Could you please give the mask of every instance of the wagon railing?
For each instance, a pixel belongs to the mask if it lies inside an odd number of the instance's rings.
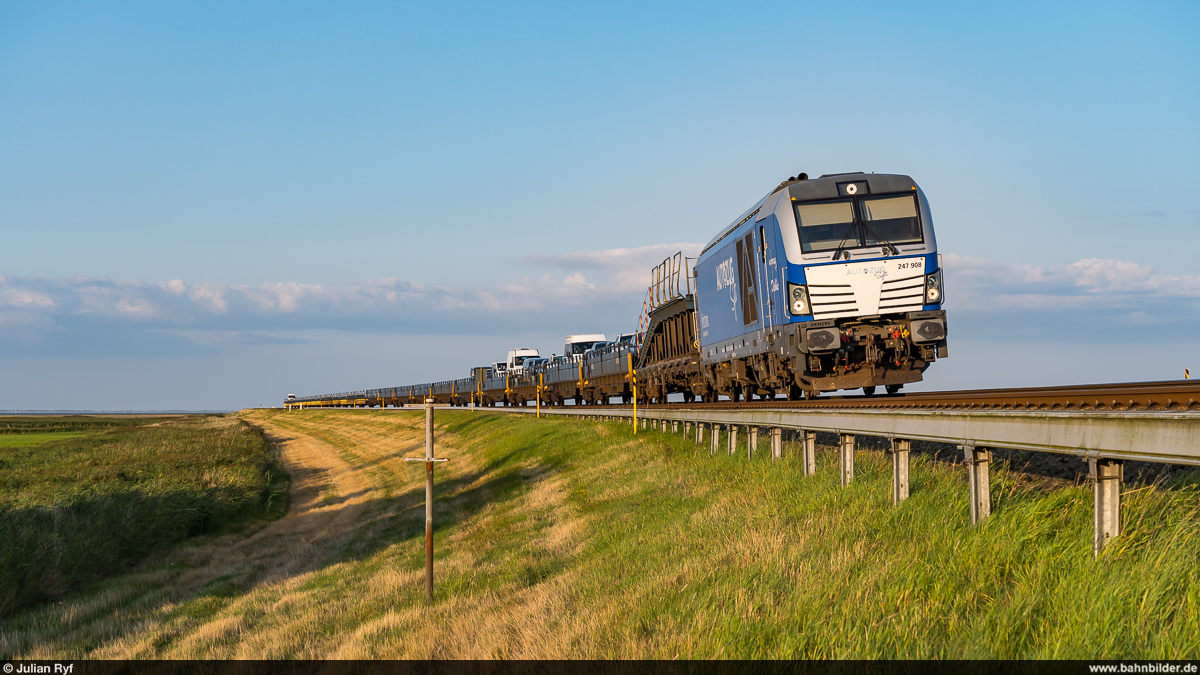
[[[692,279],[696,259],[684,256],[681,252],[677,252],[652,269],[650,282],[647,293],[648,297],[648,309],[651,311],[673,300],[693,293]]]

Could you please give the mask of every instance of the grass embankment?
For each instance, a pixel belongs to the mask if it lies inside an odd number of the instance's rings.
[[[913,457],[910,500],[896,507],[890,503],[890,464],[883,453],[861,451],[852,486],[838,486],[836,453],[823,449],[816,476],[805,478],[792,453],[784,461],[709,453],[709,443],[607,423],[462,412],[438,412],[438,454],[452,459],[437,468],[437,587],[434,607],[423,606],[423,467],[399,461],[422,450],[421,414],[364,411],[247,412],[247,416],[283,437],[288,460],[309,468],[296,474],[294,507],[255,541],[229,546],[248,562],[215,564],[221,549],[180,550],[165,565],[109,583],[97,591],[18,615],[0,630],[0,653],[29,658],[50,656],[214,658],[227,657],[594,657],[1121,658],[1196,657],[1200,652],[1200,497],[1194,474],[1125,495],[1123,533],[1096,562],[1091,555],[1091,492],[1087,486],[1048,490],[1001,466],[993,472],[994,515],[978,527],[970,527],[964,467]]]
[[[271,512],[282,513],[287,481],[261,433],[236,418],[208,417],[178,418],[114,418],[76,417],[0,418],[0,617],[22,606],[60,596],[81,583],[122,570],[151,553],[188,536],[217,530],[238,520]]]

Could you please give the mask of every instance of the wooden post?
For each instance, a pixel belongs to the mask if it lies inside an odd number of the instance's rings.
[[[403,461],[416,462],[424,462],[426,469],[426,499],[425,503],[426,523],[425,543],[426,547],[426,572],[425,579],[426,603],[431,604],[433,600],[433,527],[434,463],[447,461],[445,458],[434,458],[434,398],[427,398],[425,403],[426,431],[426,452],[424,458],[411,458],[405,457]]]

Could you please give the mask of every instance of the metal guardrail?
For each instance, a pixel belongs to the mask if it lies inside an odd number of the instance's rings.
[[[815,433],[828,431],[839,435],[839,462],[843,486],[853,480],[855,437],[859,435],[889,438],[893,465],[893,499],[896,504],[908,497],[909,454],[912,440],[958,444],[968,467],[972,523],[977,523],[991,513],[989,470],[993,449],[1010,449],[1079,456],[1088,462],[1093,483],[1095,505],[1094,552],[1097,556],[1107,542],[1120,533],[1120,493],[1124,462],[1136,461],[1200,466],[1200,411],[1172,412],[1157,411],[1127,412],[960,410],[935,411],[780,409],[714,409],[678,407],[640,411],[634,421],[632,409],[591,406],[542,409],[541,415],[583,416],[594,419],[634,422],[644,427],[696,430],[697,442],[702,442],[706,430],[711,436],[714,453],[724,430],[732,454],[741,428],[751,440],[751,453],[761,430],[771,437],[773,458],[781,458],[781,429],[797,430],[803,436],[802,451],[806,476],[814,473]],[[526,408],[488,408],[495,411],[533,413]]]

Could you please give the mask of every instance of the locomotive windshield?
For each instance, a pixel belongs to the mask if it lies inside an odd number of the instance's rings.
[[[796,210],[802,249],[805,253],[889,244],[919,243],[923,241],[915,196],[906,194],[901,196],[867,197],[826,202],[797,203]]]

